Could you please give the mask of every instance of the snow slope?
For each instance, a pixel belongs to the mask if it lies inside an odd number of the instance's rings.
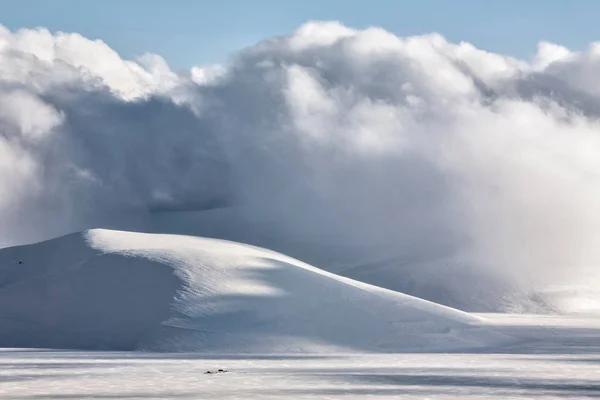
[[[586,286],[579,283],[573,285],[571,292],[562,295],[518,282],[481,265],[465,263],[467,256],[455,253],[452,249],[444,248],[432,238],[410,242],[398,243],[391,248],[374,246],[365,240],[346,241],[344,235],[305,235],[295,230],[291,233],[285,230],[277,229],[244,206],[229,206],[210,210],[164,210],[151,212],[135,221],[127,220],[116,225],[99,227],[105,228],[211,237],[235,241],[271,249],[294,257],[326,271],[362,282],[407,294],[468,312],[517,312],[546,313],[559,310],[567,312],[581,309],[582,288]],[[588,283],[591,298],[598,298],[598,292]],[[591,269],[585,276],[593,276]],[[569,307],[568,301],[577,302]]]
[[[227,241],[180,235],[152,234],[104,230],[93,230],[37,244],[0,250],[0,346],[139,349],[230,353],[323,352],[371,351],[382,352],[450,350],[491,345],[504,338],[481,326],[479,318],[457,310],[406,295],[334,275],[273,251]]]

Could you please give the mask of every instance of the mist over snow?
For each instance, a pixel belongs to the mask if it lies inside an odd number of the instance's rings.
[[[43,29],[11,31],[0,29],[0,246],[28,243],[87,228],[102,227],[137,228],[165,215],[166,210],[188,210],[182,219],[193,222],[198,232],[268,246],[335,272],[463,308],[489,309],[533,307],[539,297],[563,288],[552,307],[586,308],[582,293],[596,293],[600,256],[600,111],[600,43],[592,43],[585,52],[573,52],[556,44],[540,43],[535,59],[524,61],[480,50],[467,43],[452,44],[437,34],[402,38],[378,28],[354,30],[335,22],[309,22],[286,37],[270,38],[233,56],[227,65],[194,68],[186,74],[173,72],[162,57],[148,54],[136,60],[125,60],[101,41],[91,41],[77,34],[51,33]],[[217,209],[198,219],[193,219],[189,210]]]

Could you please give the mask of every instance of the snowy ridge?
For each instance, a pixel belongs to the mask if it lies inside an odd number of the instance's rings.
[[[374,351],[378,352],[421,351],[479,347],[493,344],[503,338],[477,325],[480,318],[444,306],[332,274],[272,251],[228,241],[180,235],[152,234],[105,230],[92,230],[42,243],[0,251],[2,279],[0,285],[0,319],[14,322],[3,325],[0,345],[15,345],[30,347],[61,347],[60,343],[48,343],[48,337],[72,334],[81,337],[90,336],[79,347],[139,348],[164,351],[185,351],[246,353]],[[22,302],[25,294],[39,298],[37,304],[62,303],[63,307],[55,307],[52,319],[33,306],[15,316],[15,304]],[[29,343],[10,343],[9,338],[29,336]],[[31,273],[16,276],[14,271],[23,271],[25,265]],[[62,290],[50,290],[60,279]],[[26,323],[19,325],[14,323],[15,318]],[[47,339],[41,343],[35,343],[42,336]],[[139,314],[153,310],[143,318]],[[138,320],[128,325],[128,320]]]

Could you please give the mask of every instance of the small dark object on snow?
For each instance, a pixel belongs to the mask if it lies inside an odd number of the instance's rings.
[[[19,261],[18,264],[22,264],[22,261]]]
[[[206,374],[210,374],[225,373],[229,371],[223,369],[219,369],[215,371],[213,371],[209,370],[204,373]]]

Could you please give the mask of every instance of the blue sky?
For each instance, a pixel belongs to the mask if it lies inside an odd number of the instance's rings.
[[[93,39],[102,39],[127,59],[148,52],[160,53],[176,69],[221,61],[235,51],[269,36],[288,33],[307,20],[338,20],[352,27],[380,26],[399,35],[410,35],[437,31],[453,41],[466,40],[483,49],[528,58],[534,53],[536,43],[541,40],[553,41],[574,49],[581,49],[591,41],[600,40],[600,0],[415,0],[411,1],[393,0],[305,0],[301,1],[269,0],[0,0],[0,23],[12,29],[27,27],[44,26],[52,30],[75,31]]]

